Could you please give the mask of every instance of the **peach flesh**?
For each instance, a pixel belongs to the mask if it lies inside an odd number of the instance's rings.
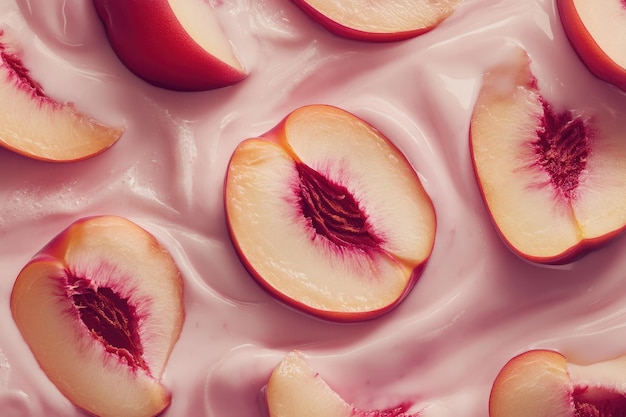
[[[542,100],[543,108],[543,119],[540,128],[537,132],[538,138],[533,144],[537,157],[537,165],[547,172],[555,189],[570,202],[575,196],[575,191],[579,184],[579,178],[586,165],[586,160],[590,150],[590,132],[581,118],[575,117],[568,111],[556,113],[547,102]]]
[[[68,293],[72,300],[81,320],[89,330],[91,335],[102,343],[105,347],[106,351],[115,355],[133,369],[141,368],[150,376],[150,371],[143,357],[143,348],[139,336],[138,325],[139,321],[135,307],[129,304],[127,299],[121,298],[113,289],[105,287],[95,288],[89,280],[73,277],[68,277],[67,282]]]
[[[305,218],[309,219],[317,234],[323,236],[335,244],[342,247],[377,248],[382,241],[371,230],[367,218],[350,192],[344,186],[331,181],[317,171],[300,162],[296,162],[296,168],[300,182],[296,187],[302,213]]]

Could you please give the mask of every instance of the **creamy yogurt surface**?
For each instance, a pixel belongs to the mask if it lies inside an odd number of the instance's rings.
[[[273,367],[292,349],[302,350],[311,365],[347,401],[363,409],[387,408],[409,400],[427,416],[481,417],[487,415],[490,386],[504,363],[517,354],[532,348],[556,349],[578,364],[626,355],[626,240],[623,236],[571,264],[557,268],[531,264],[515,256],[501,241],[482,202],[469,154],[468,125],[483,73],[519,45],[527,49],[541,90],[555,105],[592,116],[595,111],[609,111],[622,118],[626,109],[626,94],[592,76],[575,54],[565,36],[552,0],[465,0],[451,16],[432,31],[407,41],[379,44],[351,41],[328,33],[288,0],[214,0],[215,12],[249,76],[235,86],[198,93],[168,91],[145,83],[125,68],[109,46],[101,23],[90,0],[1,0],[0,24],[21,43],[24,63],[52,99],[70,103],[102,122],[125,128],[125,133],[113,147],[91,160],[60,164],[39,162],[0,148],[0,339],[0,415],[5,416],[83,416],[44,376],[10,316],[9,299],[15,277],[32,256],[69,224],[87,215],[112,214],[124,216],[153,233],[171,252],[184,275],[186,320],[162,380],[173,396],[164,416],[256,417],[264,415],[263,388]],[[393,311],[370,322],[343,324],[321,321],[282,305],[257,285],[241,264],[228,237],[223,204],[223,182],[228,161],[239,141],[265,133],[296,107],[316,103],[331,104],[356,114],[377,128],[401,149],[417,171],[434,204],[438,219],[435,247],[425,271],[407,298]]]

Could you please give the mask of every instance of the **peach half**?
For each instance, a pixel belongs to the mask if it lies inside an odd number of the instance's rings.
[[[123,129],[107,126],[80,112],[72,104],[63,104],[48,96],[41,85],[31,77],[29,71],[22,62],[20,47],[6,31],[0,31],[0,146],[34,159],[57,162],[81,160],[97,155],[112,146],[123,133]]]
[[[225,184],[225,208],[231,238],[241,260],[256,280],[269,292],[287,304],[322,318],[341,321],[354,321],[372,318],[392,309],[406,296],[422,272],[434,246],[436,223],[434,207],[411,164],[399,150],[377,130],[356,116],[338,108],[325,105],[309,105],[293,111],[273,129],[261,137],[245,140],[236,149],[229,163]]]
[[[364,411],[348,403],[342,398],[323,380],[321,376],[309,366],[301,352],[292,350],[274,369],[265,388],[265,394],[269,413],[269,417],[299,417],[304,416],[327,417],[416,417],[420,414],[408,414],[409,403],[403,404],[385,410],[372,410]]]
[[[556,2],[561,22],[568,38],[573,47],[590,71],[599,78],[626,90],[626,49],[623,44],[626,37],[626,2],[622,0],[596,0],[592,1],[580,0],[557,0]]]
[[[530,261],[549,264],[561,264],[571,262],[612,239],[626,228],[626,163],[626,144],[623,121],[600,109],[592,115],[554,108],[542,95],[531,69],[530,57],[520,48],[510,59],[486,73],[472,115],[470,129],[470,149],[476,178],[488,211],[502,238],[515,253]]]
[[[151,84],[167,89],[183,91],[197,91],[214,89],[234,84],[246,77],[246,73],[234,53],[230,43],[222,30],[209,2],[201,0],[93,0],[98,14],[103,22],[110,45],[125,66],[138,76]]]
[[[420,35],[434,28],[451,15],[455,10],[462,0],[389,0],[382,2],[355,0],[291,0],[315,21],[334,34],[350,39],[373,42],[384,42],[405,40]]]
[[[15,323],[44,373],[66,398],[79,407],[97,416],[124,417],[155,416],[170,404],[170,395],[160,381],[170,354],[179,336],[184,318],[182,277],[173,259],[152,235],[129,220],[111,215],[82,219],[72,224],[49,243],[22,269],[15,282],[10,301],[10,306]]]
[[[571,363],[560,353],[549,350],[531,350],[518,355],[505,364],[493,383],[489,403],[489,417],[618,417],[626,415],[626,356],[587,365],[579,365]]]

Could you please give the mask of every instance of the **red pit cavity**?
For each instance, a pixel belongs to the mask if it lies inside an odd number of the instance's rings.
[[[413,415],[405,414],[409,407],[409,404],[402,404],[392,409],[382,410],[368,411],[361,413],[363,414],[358,414],[358,417],[418,417]]]
[[[616,393],[605,393],[605,395],[600,395],[598,399],[593,400],[583,399],[580,398],[582,393],[587,390],[580,390],[573,393],[573,398],[575,410],[575,417],[626,417],[626,399],[623,395]]]
[[[32,91],[35,96],[43,98],[47,98],[46,94],[45,94],[41,85],[30,77],[28,69],[24,66],[19,57],[14,54],[7,51],[6,45],[0,43],[0,59],[3,65],[8,67],[11,76],[18,84],[27,88]]]
[[[143,349],[139,336],[136,309],[129,304],[127,299],[122,298],[110,288],[103,287],[95,288],[85,279],[75,279],[71,286],[71,292],[72,300],[79,313],[81,319],[95,338],[102,342],[107,351],[116,355],[134,369],[140,368],[149,372],[147,364],[143,358]]]
[[[574,199],[576,190],[579,184],[579,179],[586,166],[587,158],[590,152],[590,134],[583,120],[579,117],[573,117],[572,113],[568,111],[556,113],[547,102],[542,101],[544,113],[541,127],[537,130],[538,139],[532,144],[537,158],[536,164],[549,174],[551,183],[558,192],[568,200]]]
[[[302,213],[311,223],[317,234],[323,236],[338,246],[347,247],[374,248],[379,247],[382,240],[372,233],[365,214],[360,208],[358,203],[346,187],[331,181],[315,170],[303,163],[297,162],[296,167],[300,181],[299,187],[297,191]]]

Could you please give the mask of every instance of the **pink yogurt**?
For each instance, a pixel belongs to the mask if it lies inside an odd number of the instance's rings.
[[[344,40],[325,31],[287,0],[221,1],[214,9],[250,77],[231,87],[199,93],[172,92],[148,85],[125,68],[112,51],[90,0],[1,0],[0,24],[10,29],[23,46],[23,62],[52,98],[69,102],[103,122],[126,127],[125,133],[114,147],[94,159],[68,164],[41,163],[0,149],[0,335],[0,408],[3,417],[83,416],[50,382],[39,368],[11,318],[8,302],[14,279],[33,254],[75,219],[94,214],[124,215],[152,232],[171,252],[184,274],[186,322],[164,374],[164,383],[172,394],[172,404],[163,416],[257,417],[263,415],[262,390],[273,367],[293,348],[304,352],[312,366],[342,397],[361,408],[386,408],[408,401],[435,417],[485,417],[492,381],[506,360],[529,348],[557,349],[578,363],[601,360],[626,353],[625,241],[623,237],[569,266],[551,268],[530,264],[516,257],[501,242],[488,217],[473,175],[468,146],[468,125],[482,73],[518,44],[529,50],[540,87],[555,106],[565,106],[587,114],[606,108],[623,118],[626,107],[625,94],[590,75],[571,48],[563,32],[552,0],[475,0],[463,2],[456,12],[432,32],[401,43],[371,44]],[[333,104],[354,113],[380,129],[404,152],[419,174],[437,209],[438,227],[434,251],[424,273],[410,295],[396,310],[374,321],[345,325],[320,321],[281,305],[259,287],[241,265],[227,235],[222,198],[222,186],[228,158],[240,140],[266,132],[294,108],[311,103]]]

